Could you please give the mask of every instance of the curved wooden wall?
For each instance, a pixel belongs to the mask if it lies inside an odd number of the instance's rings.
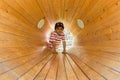
[[[30,69],[32,70],[32,65],[37,64],[38,60],[43,58],[47,56],[48,57],[46,61],[42,61],[46,62],[51,56],[56,56],[55,60],[60,62],[58,63],[60,64],[64,64],[64,57],[67,57],[66,63],[64,67],[68,68],[68,70],[66,70],[66,73],[67,74],[71,73],[72,77],[69,75],[65,78],[65,75],[61,77],[59,72],[57,79],[66,80],[66,79],[70,80],[75,80],[73,73],[76,72],[76,68],[71,72],[67,72],[68,71],[77,66],[77,70],[78,69],[78,65],[82,71],[81,75],[79,75],[80,71],[79,73],[74,73],[77,75],[77,79],[88,80],[119,80],[120,78],[120,42],[120,0],[0,0],[0,80],[14,80],[18,79],[23,80],[32,80],[34,79],[39,80],[48,79],[52,76],[52,80],[56,79],[54,75],[54,77],[49,73],[48,72],[48,77],[45,77],[47,73],[43,72],[48,70],[46,66],[41,73],[42,75],[33,74],[39,69],[37,65],[36,68],[35,68],[30,72],[25,71],[24,73],[25,69],[29,71]],[[48,32],[52,31],[52,29],[56,21],[63,21],[65,25],[65,28],[69,29],[71,31],[75,38],[74,47],[72,48],[68,51],[69,55],[63,56],[65,55],[52,55],[49,51],[44,48],[47,44],[47,36]],[[57,71],[63,70],[60,74],[66,74],[64,73],[63,66],[59,67],[55,66],[58,64],[57,62],[52,62],[54,63],[53,67],[50,71],[59,69],[60,68],[61,69]],[[37,25],[40,19],[44,19],[43,18],[45,19],[45,26],[40,29],[37,28]],[[80,19],[84,21],[85,27],[84,29],[80,29],[77,24],[77,19]],[[28,63],[22,66],[24,67],[17,68],[17,66],[19,66],[25,63],[25,62]],[[72,66],[73,65],[75,64],[77,65],[71,68],[70,67],[70,62]],[[32,60],[33,58],[34,62],[26,62]],[[42,62],[39,66],[44,64]],[[55,61],[52,58],[51,61]],[[25,76],[24,75],[25,73],[28,73]],[[55,75],[57,74],[52,74]],[[29,76],[31,75],[32,77]]]

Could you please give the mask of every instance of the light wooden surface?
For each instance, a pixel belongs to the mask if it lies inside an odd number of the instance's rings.
[[[119,61],[120,57],[116,56],[111,59],[111,56],[107,56],[111,53],[105,53],[97,52],[102,54],[97,55],[93,53],[96,53],[94,52],[89,53],[91,52],[89,51],[84,53],[79,56],[77,56],[71,53],[67,54],[61,54],[63,53],[55,54],[51,54],[50,51],[46,51],[41,54],[34,54],[27,56],[11,60],[5,61],[0,63],[0,80],[37,80],[119,80],[120,78],[120,65]],[[99,55],[102,55],[104,57],[100,57]],[[117,57],[118,60],[115,60],[116,58]]]
[[[106,80],[120,80],[120,42],[120,0],[0,0],[0,80],[45,80],[43,79],[50,80]],[[53,30],[55,22],[62,21],[64,24],[66,29],[70,30],[74,37],[74,46],[68,51],[68,55],[61,54],[55,55],[50,53],[49,49],[46,49],[48,38],[48,34]],[[40,29],[37,28],[37,25],[40,19],[45,19],[45,25]],[[80,29],[77,24],[77,19],[83,20],[85,27],[84,29]]]

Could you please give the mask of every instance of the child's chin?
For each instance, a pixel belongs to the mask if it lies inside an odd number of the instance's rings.
[[[60,35],[62,35],[62,33],[57,33]]]
[[[58,34],[61,35],[63,34]]]

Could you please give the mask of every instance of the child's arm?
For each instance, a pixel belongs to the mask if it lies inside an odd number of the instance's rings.
[[[57,53],[56,51],[56,47],[55,43],[56,45],[55,41],[52,42],[53,46],[53,52],[56,53]]]
[[[52,44],[52,51],[53,53],[57,53],[56,50],[56,44],[55,46],[56,42],[55,43],[56,36],[54,32],[52,32],[50,36],[50,40],[49,40]]]
[[[66,52],[66,41],[63,41],[63,52],[67,53]]]
[[[63,48],[63,53],[66,53],[66,45],[65,34],[64,34],[62,38]]]

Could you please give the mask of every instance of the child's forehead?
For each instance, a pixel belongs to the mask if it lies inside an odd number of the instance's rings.
[[[62,28],[62,26],[57,27],[60,28]]]
[[[56,28],[58,29],[63,29],[61,26],[59,27]]]

